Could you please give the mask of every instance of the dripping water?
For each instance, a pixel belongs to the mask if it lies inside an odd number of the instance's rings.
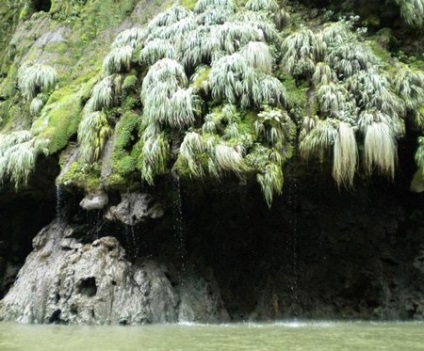
[[[100,234],[99,234],[101,227],[101,211],[96,211],[96,216],[94,230],[94,234],[95,240],[98,240],[100,238]]]
[[[289,283],[289,287],[291,292],[292,305],[295,307],[293,311],[295,317],[297,316],[299,303],[298,288],[298,279],[299,275],[298,262],[298,215],[297,211],[298,207],[298,187],[296,173],[294,168],[296,155],[297,146],[295,141],[294,150],[294,154],[288,168],[289,177],[288,198],[288,206],[290,211],[289,224],[289,233],[287,240],[290,260],[289,265],[291,273],[290,275],[291,279]]]
[[[60,184],[57,184],[56,187],[56,218],[60,221],[63,217],[63,215],[62,210],[64,206],[64,201],[63,192],[62,188]]]
[[[182,202],[180,180],[178,176],[175,176],[173,181],[174,193],[174,197],[172,206],[174,219],[173,226],[174,237],[176,244],[178,254],[180,261],[180,268],[178,273],[179,277],[179,281],[181,282],[181,273],[185,271],[185,240],[183,228],[183,223]]]
[[[130,257],[134,260],[138,257],[139,253],[138,242],[134,226],[125,224],[124,226],[125,228],[125,242],[126,246],[128,249],[128,253]]]

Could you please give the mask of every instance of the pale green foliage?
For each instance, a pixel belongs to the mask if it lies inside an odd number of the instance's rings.
[[[315,67],[315,71],[312,77],[312,80],[315,85],[316,86],[323,85],[327,85],[332,82],[336,82],[337,78],[335,74],[329,65],[323,62],[319,62]]]
[[[154,176],[166,173],[167,167],[167,163],[169,156],[169,145],[167,140],[164,134],[160,133],[161,134],[154,135],[146,139],[143,145],[142,150],[139,157],[139,167],[141,174],[141,178],[146,181],[150,185],[154,185]]]
[[[321,33],[322,40],[325,42],[328,48],[336,47],[344,44],[349,40],[351,36],[348,31],[347,25],[343,22],[337,22],[329,25],[324,28]]]
[[[146,123],[151,124],[165,124],[175,128],[182,128],[193,124],[195,119],[194,113],[196,109],[195,104],[195,97],[192,92],[192,88],[184,89],[187,84],[187,79],[183,67],[173,60],[169,59],[162,59],[150,68],[143,82],[141,94],[141,98],[144,105],[144,118],[146,118]]]
[[[148,40],[160,39],[169,40],[173,40],[177,39],[177,43],[179,41],[190,32],[197,28],[196,21],[192,12],[190,14],[178,21],[168,26],[159,28],[149,36]]]
[[[218,144],[215,148],[215,158],[217,163],[222,170],[227,171],[231,171],[237,174],[241,174],[245,168],[243,160],[242,151],[239,147],[235,148],[224,144]]]
[[[273,106],[280,106],[280,107],[285,105],[285,89],[283,84],[276,78],[271,76],[265,75],[260,75],[258,78],[259,90],[259,94],[253,97],[256,106],[268,105]]]
[[[23,185],[27,185],[29,177],[35,166],[37,156],[42,153],[47,155],[47,147],[48,141],[43,139],[38,139],[34,137],[30,131],[17,131],[6,134],[0,134],[0,183],[2,183],[9,179],[14,183],[16,189]]]
[[[155,84],[162,82],[171,83],[175,86],[185,87],[189,83],[183,67],[175,60],[165,58],[157,62],[150,68],[143,81],[142,99],[148,90],[154,89]]]
[[[196,22],[201,25],[206,26],[218,25],[222,24],[227,21],[229,17],[233,14],[232,10],[229,9],[224,7],[212,8],[214,7],[208,7],[207,9],[200,13],[196,16]]]
[[[280,28],[285,27],[289,21],[290,17],[286,11],[280,9],[279,5],[278,5],[277,1],[273,0],[249,0],[246,4],[246,9],[256,12],[265,13],[269,17],[273,18],[275,24]]]
[[[36,96],[40,92],[47,92],[53,89],[57,82],[57,74],[56,70],[52,67],[47,65],[39,64],[31,64],[25,63],[18,71],[18,86],[22,93],[25,98],[29,100]]]
[[[242,107],[245,108],[250,105],[250,99],[255,96],[258,96],[260,92],[257,76],[253,68],[249,66],[244,57],[240,53],[236,53],[229,56],[225,56],[213,64],[210,74],[210,82],[212,90],[212,96],[217,99],[224,99],[232,104],[236,104],[239,100]]]
[[[308,29],[303,29],[290,35],[283,41],[282,50],[283,54],[282,61],[282,65],[285,70],[294,76],[300,76],[305,75],[311,77],[315,70],[315,64],[323,60],[326,50],[326,45],[322,38]]]
[[[339,125],[338,134],[334,142],[333,169],[332,174],[338,186],[342,184],[350,188],[353,184],[354,175],[357,167],[358,159],[357,142],[356,144],[355,134],[351,126],[342,121]]]
[[[98,160],[108,138],[113,133],[110,127],[106,116],[104,112],[96,111],[97,112],[85,111],[81,122],[78,129],[78,141],[80,144],[80,160],[85,163],[90,163]]]
[[[401,15],[403,18],[409,25],[414,26],[421,27],[424,22],[424,0],[394,0],[399,6]]]
[[[132,45],[128,45],[124,46],[113,48],[105,58],[103,62],[103,71],[105,75],[110,75],[116,73],[122,72],[124,70],[129,70],[131,65],[131,60],[134,49]]]
[[[160,39],[153,39],[155,40],[148,41],[140,53],[140,62],[142,63],[153,64],[163,58],[176,59],[176,52],[173,45],[169,41]]]
[[[30,113],[33,117],[34,116],[38,115],[44,106],[45,102],[44,101],[41,97],[37,96],[31,100],[30,107]]]
[[[279,46],[280,44],[280,34],[277,29],[275,25],[271,20],[270,15],[264,12],[241,11],[231,17],[238,23],[243,23],[256,29],[260,31],[260,41],[265,41],[274,45]]]
[[[402,99],[407,109],[412,110],[416,110],[424,105],[424,73],[420,71],[411,69],[405,65],[398,65],[395,78],[395,89],[400,98]]]
[[[279,11],[279,7],[278,3],[274,0],[250,0],[246,3],[246,7],[248,10],[255,11],[265,11],[271,13],[275,13]]]
[[[141,28],[135,27],[122,31],[120,34],[118,34],[114,41],[112,45],[112,49],[121,47],[130,46],[134,48],[140,44],[144,41],[147,35],[147,34],[146,30]]]
[[[261,75],[252,67],[248,63],[244,57],[238,53],[229,56],[225,56],[213,64],[210,74],[210,83],[212,90],[212,95],[215,99],[224,100],[232,104],[238,104],[243,108],[253,105],[260,106],[264,104],[268,104],[277,106],[284,104],[284,87],[280,81],[273,77],[265,75]]]
[[[208,46],[208,43],[210,32],[209,28],[202,26],[192,31],[187,35],[181,38],[179,55],[180,60],[183,65],[187,67],[187,66],[194,67],[198,65],[208,58],[211,54],[211,50]]]
[[[283,161],[280,150],[272,149],[263,146],[259,144],[256,144],[251,153],[247,155],[246,162],[250,168],[256,172],[257,181],[261,187],[263,195],[268,207],[271,207],[274,195],[274,194],[281,195],[284,178],[282,169]]]
[[[179,157],[182,162],[188,167],[191,176],[196,177],[200,177],[204,176],[204,172],[202,166],[197,158],[200,154],[204,152],[204,148],[202,142],[200,134],[194,132],[190,132],[186,134],[186,135],[182,143],[181,142]]]
[[[209,36],[210,43],[208,43],[210,53],[214,59],[214,52],[222,51],[223,53],[230,54],[234,53],[244,46],[253,41],[264,41],[265,39],[264,33],[260,27],[253,22],[249,23],[238,22],[234,21],[235,22],[227,22],[219,26],[212,27],[210,38]]]
[[[272,163],[268,163],[265,167],[261,172],[257,174],[257,180],[261,187],[262,193],[269,208],[272,203],[274,194],[280,195],[282,192],[284,177],[282,169],[279,165]]]
[[[404,110],[403,106],[400,100],[392,91],[388,79],[382,74],[374,70],[369,70],[368,72],[362,71],[350,78],[347,82],[348,89],[357,96],[360,106],[366,109],[374,108],[381,112],[390,116],[393,118],[397,118],[403,116]]]
[[[244,57],[249,65],[258,70],[266,74],[272,74],[273,58],[267,44],[263,42],[249,42],[246,46],[241,49],[241,53]]]
[[[377,64],[377,59],[370,49],[363,44],[351,41],[342,44],[333,46],[329,49],[329,53],[326,59],[327,63],[336,71],[339,78],[344,79],[349,77],[361,71],[369,69]]]
[[[113,104],[114,97],[114,93],[113,76],[108,76],[104,78],[93,87],[92,97],[87,104],[89,109],[92,111],[101,111],[99,110],[110,108]]]
[[[424,174],[424,136],[423,138],[422,136],[418,138],[418,147],[415,154],[415,161],[419,171],[420,171],[423,176]]]
[[[318,154],[320,160],[324,160],[324,152],[329,149],[329,147],[333,145],[335,141],[338,136],[338,123],[334,119],[328,118],[324,120],[317,119],[315,125],[304,137],[301,141],[299,149],[303,158],[307,160],[314,154]]]
[[[374,123],[382,123],[388,126],[392,135],[395,137],[398,136],[402,136],[404,133],[404,124],[402,119],[396,118],[394,119],[390,116],[382,112],[375,109],[372,109],[364,111],[359,114],[358,122],[357,123],[360,131],[365,134],[368,126]]]
[[[155,30],[159,27],[166,27],[178,22],[183,19],[189,15],[188,11],[183,7],[174,5],[166,11],[161,13],[155,17],[150,21],[148,25],[148,29],[149,33]]]
[[[270,146],[287,147],[294,137],[294,124],[291,120],[287,112],[281,109],[271,109],[267,108],[259,113],[254,124],[255,132],[258,139],[263,138]]]
[[[333,83],[328,83],[330,84],[320,86],[317,91],[317,96],[319,104],[320,110],[322,112],[327,116],[339,116],[341,111],[349,108],[348,104],[353,102],[346,99],[350,96],[349,95],[346,89],[341,85]],[[352,106],[349,107],[352,109]]]
[[[365,168],[369,174],[371,173],[375,167],[380,173],[385,174],[393,178],[394,174],[395,163],[397,158],[396,147],[396,141],[389,126],[382,122],[377,122],[367,126],[365,133],[364,147],[365,151],[364,158]]]
[[[203,12],[209,8],[222,8],[229,11],[234,12],[235,10],[235,6],[232,0],[198,0],[194,9],[194,12],[199,13]]]

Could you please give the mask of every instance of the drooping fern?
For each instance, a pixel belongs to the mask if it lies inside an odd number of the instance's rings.
[[[13,182],[16,189],[22,186],[26,186],[28,182],[30,174],[34,170],[37,156],[41,154],[48,154],[47,146],[48,140],[35,138],[30,131],[16,131],[8,134],[0,134],[0,183],[4,183],[8,179]]]
[[[23,96],[27,99],[30,100],[36,96],[40,92],[47,92],[55,87],[57,80],[57,74],[56,70],[52,67],[47,65],[25,63],[27,64],[22,65],[18,71],[18,86],[21,91]]]

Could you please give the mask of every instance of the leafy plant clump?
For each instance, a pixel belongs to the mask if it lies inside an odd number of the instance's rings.
[[[418,131],[423,129],[424,79],[421,72],[399,63],[399,74],[391,75],[391,69],[376,56],[359,31],[353,31],[352,20],[344,20],[312,29],[296,25],[286,31],[289,16],[275,0],[250,0],[241,5],[229,0],[199,0],[190,11],[176,4],[157,16],[144,28],[129,28],[117,36],[103,62],[102,75],[85,104],[78,130],[81,165],[100,162],[104,146],[109,138],[113,141],[112,168],[120,180],[138,178],[152,187],[159,177],[174,171],[182,177],[205,180],[231,177],[242,180],[256,179],[269,207],[275,196],[281,194],[284,180],[283,167],[295,151],[295,140],[299,141],[300,156],[304,159],[332,160],[332,174],[338,186],[353,187],[356,172],[384,174],[393,179],[397,158],[397,140],[405,134],[405,120],[409,119]],[[35,99],[32,108],[36,115],[43,106]],[[416,155],[417,164],[422,168],[421,151],[421,145]],[[45,88],[41,85],[28,95],[32,98]]]

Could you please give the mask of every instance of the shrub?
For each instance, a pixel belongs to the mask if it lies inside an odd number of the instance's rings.
[[[414,112],[420,108],[424,103],[424,74],[420,71],[411,69],[405,65],[399,65],[397,68],[396,75],[394,80],[396,93],[403,101],[407,109]]]
[[[338,124],[336,120],[329,118],[323,120],[318,119],[315,126],[306,134],[301,142],[299,147],[301,156],[306,160],[309,160],[310,157],[315,154],[318,154],[320,160],[324,159],[325,152],[333,145],[335,141],[338,136]]]
[[[180,147],[179,160],[183,163],[184,167],[187,167],[189,171],[189,175],[193,177],[200,177],[204,176],[204,172],[199,159],[200,154],[204,152],[204,150],[200,134],[194,132],[190,132],[186,134]]]
[[[93,88],[92,96],[87,104],[87,108],[93,111],[101,111],[99,110],[110,108],[113,104],[114,97],[114,93],[113,76],[107,76],[97,83]]]
[[[354,131],[349,124],[342,122],[339,125],[338,133],[334,142],[333,169],[332,174],[339,188],[342,184],[350,188],[353,184],[354,175],[357,167],[358,157],[357,145]]]
[[[235,10],[235,6],[232,0],[198,0],[194,9],[194,12],[199,13],[204,12],[206,9],[211,8],[222,8],[229,11],[234,12]]]
[[[154,177],[157,175],[161,175],[166,173],[167,169],[167,163],[169,156],[169,145],[167,140],[164,134],[160,133],[161,134],[154,135],[148,138],[144,141],[140,155],[139,154],[138,166],[140,170],[142,180],[146,181],[150,185],[154,185]]]
[[[85,111],[81,122],[78,129],[78,141],[80,144],[80,158],[83,163],[91,163],[98,160],[108,138],[112,134],[112,130],[110,127],[105,113],[99,111],[93,112]]]
[[[132,45],[128,45],[124,46],[113,48],[105,58],[103,62],[103,71],[105,75],[110,75],[115,73],[119,73],[125,70],[128,71],[131,65],[131,60],[134,49]]]
[[[29,177],[35,166],[36,159],[39,154],[43,154],[47,155],[48,152],[47,147],[48,141],[44,139],[38,139],[34,137],[30,131],[16,131],[5,135],[0,133],[0,183],[4,183],[8,179],[12,180],[17,190],[21,185],[26,186],[28,182]]]
[[[395,163],[397,158],[396,147],[396,143],[390,127],[386,123],[380,122],[376,122],[367,126],[365,131],[364,150],[364,162],[366,171],[371,174],[374,168],[383,174],[385,174],[393,178],[394,174]]]
[[[139,45],[146,39],[147,35],[147,31],[144,29],[136,27],[122,31],[120,34],[118,34],[114,41],[112,45],[112,49],[118,48],[121,47],[130,46],[134,48]]]
[[[366,71],[377,64],[377,59],[369,48],[362,44],[354,42],[345,42],[345,43],[331,47],[328,54],[326,61],[336,72],[339,78],[345,79],[361,71]]]
[[[418,147],[415,154],[415,161],[418,168],[419,172],[424,175],[424,137],[420,136],[418,139]]]
[[[213,64],[210,73],[210,81],[212,92],[212,96],[217,99],[224,100],[232,104],[239,102],[243,109],[250,105],[250,99],[260,95],[259,86],[257,76],[253,68],[249,66],[244,57],[240,53],[236,53],[229,56],[225,56]]]
[[[275,13],[279,11],[279,7],[278,3],[274,0],[249,0],[245,5],[248,10],[255,11],[265,11],[271,13]]]
[[[267,44],[263,42],[249,42],[246,46],[241,49],[241,53],[244,57],[249,65],[254,68],[263,73],[268,74],[272,74],[273,58]]]
[[[231,171],[239,175],[245,170],[245,166],[243,161],[243,157],[240,150],[236,150],[235,148],[228,146],[224,144],[218,144],[215,148],[215,159],[218,165],[222,170],[227,171]]]
[[[146,63],[150,65],[155,63],[161,59],[165,58],[172,59],[176,59],[176,51],[173,45],[167,40],[157,39],[153,39],[155,40],[148,41],[143,48],[140,53],[140,63]]]
[[[45,102],[41,97],[37,96],[38,97],[33,98],[30,104],[30,113],[33,117],[34,116],[38,115],[44,106]]]
[[[326,51],[326,47],[325,43],[320,36],[316,35],[309,29],[304,29],[290,35],[283,41],[282,48],[283,55],[282,60],[282,66],[287,72],[294,76],[311,76],[314,72],[316,63],[323,60]]]
[[[424,20],[424,0],[394,0],[399,5],[400,9],[400,13],[403,18],[409,25],[417,27],[422,27]]]
[[[37,64],[24,64],[18,71],[18,86],[22,93],[25,98],[29,100],[33,98],[40,92],[47,92],[55,87],[57,80],[57,75],[56,70],[52,67],[47,65]]]
[[[196,109],[195,103],[196,98],[193,94],[191,88],[183,89],[187,84],[187,79],[183,67],[173,60],[169,59],[162,59],[152,66],[144,79],[142,88],[141,97],[144,107],[144,116],[148,124],[155,124],[168,125],[173,128],[180,128],[193,124],[195,119],[194,112]]]

